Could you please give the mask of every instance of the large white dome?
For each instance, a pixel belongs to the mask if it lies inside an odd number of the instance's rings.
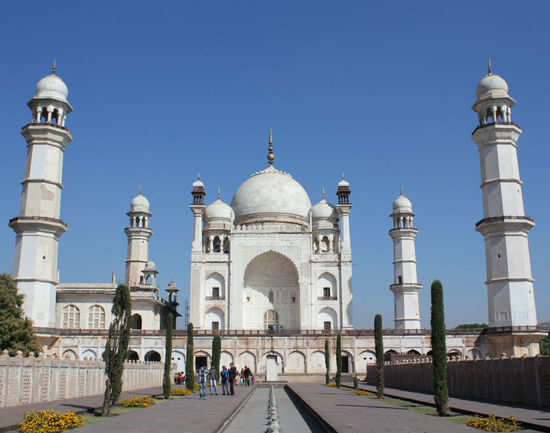
[[[264,170],[253,174],[239,187],[234,196],[231,204],[238,222],[242,222],[245,216],[262,218],[266,217],[270,218],[277,215],[284,216],[298,216],[300,221],[307,222],[309,212],[311,208],[311,202],[306,191],[290,174],[277,170],[272,165]]]

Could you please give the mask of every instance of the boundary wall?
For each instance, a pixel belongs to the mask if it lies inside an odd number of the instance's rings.
[[[36,357],[23,357],[21,353],[14,357],[9,357],[6,350],[0,356],[0,408],[64,399],[103,394],[105,387],[104,361],[90,360],[64,360],[52,357],[44,357],[43,353]],[[136,362],[130,361],[125,364],[123,376],[123,391],[128,391],[144,388],[161,386],[163,377],[163,364],[159,362]]]
[[[449,396],[464,399],[497,402],[538,407],[550,407],[550,356],[545,356],[519,358],[453,361],[448,362],[447,367]],[[431,362],[390,363],[384,365],[384,380],[385,386],[414,392],[433,393],[433,367]],[[368,365],[367,384],[376,386],[376,366]]]

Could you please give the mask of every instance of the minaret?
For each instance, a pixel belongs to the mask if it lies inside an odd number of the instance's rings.
[[[72,108],[67,99],[68,89],[62,79],[56,75],[55,60],[51,72],[37,83],[35,96],[27,103],[32,113],[31,122],[24,126],[21,132],[27,143],[27,156],[24,178],[22,182],[21,204],[19,216],[10,220],[9,225],[16,233],[16,243],[13,276],[20,293],[24,295],[24,311],[36,327],[56,327],[56,289],[58,282],[58,246],[59,238],[67,229],[66,223],[60,219],[63,159],[65,147],[72,139],[71,133],[65,126],[67,114],[71,112]]]
[[[201,180],[199,174],[192,185],[192,195],[193,199],[190,207],[194,217],[194,226],[192,248],[192,253],[202,253],[203,246],[202,243],[202,223],[204,211],[206,207],[204,202],[204,198],[206,194],[204,184]]]
[[[414,226],[414,214],[411,202],[403,195],[402,191],[393,203],[393,211],[391,215],[393,222],[393,228],[388,231],[393,241],[393,247],[394,283],[390,285],[390,289],[394,294],[394,323],[395,329],[421,329],[418,295],[418,291],[423,287],[417,282],[417,275],[415,245],[415,240],[418,230]]]
[[[492,72],[491,62],[489,65],[489,71],[481,80],[476,90],[477,99],[472,108],[478,114],[479,124],[472,135],[480,153],[481,171],[481,185],[483,205],[483,218],[476,223],[476,228],[485,238],[488,299],[489,327],[496,331],[498,327],[512,327],[512,331],[501,335],[500,344],[492,346],[498,354],[502,352],[517,356],[526,353],[533,354],[536,345],[526,335],[522,337],[513,331],[519,327],[535,327],[537,323],[533,281],[529,253],[528,232],[535,225],[533,219],[525,216],[522,191],[517,154],[517,141],[522,132],[519,126],[512,122],[511,110],[516,101],[508,95],[508,86],[505,80]]]
[[[192,183],[192,202],[190,208],[194,216],[194,222],[192,248],[191,255],[191,273],[190,278],[189,301],[190,305],[189,312],[190,313],[189,322],[194,324],[195,327],[200,328],[201,321],[201,282],[202,276],[201,271],[203,248],[203,219],[206,207],[204,202],[204,198],[206,194],[204,184],[200,179],[200,175],[198,175],[196,180]]]
[[[142,271],[145,269],[148,259],[149,240],[153,233],[149,226],[149,219],[152,215],[150,212],[150,204],[146,197],[141,192],[131,200],[131,208],[127,215],[129,216],[130,224],[124,231],[128,238],[127,256],[126,263],[126,282],[129,287],[135,286],[143,282],[143,275]]]
[[[352,257],[350,227],[350,214],[352,206],[350,198],[351,191],[350,184],[346,179],[342,173],[342,177],[338,184],[337,189],[338,204],[336,206],[340,221],[340,238],[339,253],[341,285],[339,295],[340,303],[339,301],[341,323],[339,324],[341,328],[352,328],[352,313],[351,309],[352,299],[352,288],[351,284],[352,270]]]

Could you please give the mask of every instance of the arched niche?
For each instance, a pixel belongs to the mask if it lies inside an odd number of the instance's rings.
[[[298,272],[295,265],[288,257],[274,251],[270,251],[257,256],[248,263],[244,274],[243,321],[245,329],[264,329],[264,316],[267,311],[272,310],[277,313],[279,326],[284,329],[300,329],[299,284]]]
[[[138,330],[142,329],[142,319],[141,315],[136,313],[137,314],[133,314],[130,318],[130,329],[134,329]]]
[[[337,297],[337,282],[335,277],[329,272],[325,272],[318,278],[317,285],[317,296],[322,298],[331,297]]]
[[[132,350],[129,350],[127,356],[127,360],[134,361],[138,361],[139,359],[139,355],[136,351]]]
[[[292,374],[306,374],[306,359],[305,354],[299,351],[294,351],[289,354],[287,361],[286,372]]]
[[[95,360],[97,359],[97,355],[95,351],[90,349],[88,349],[84,351],[81,356],[81,359],[86,360]]]
[[[144,360],[150,362],[160,362],[161,360],[161,355],[157,351],[151,350],[152,351],[148,351],[145,355]]]
[[[225,329],[225,322],[224,313],[220,308],[214,307],[207,310],[204,320],[205,320],[205,329],[212,330],[216,331]]]
[[[338,329],[337,313],[333,308],[329,307],[325,307],[320,310],[318,316],[318,325],[319,329],[323,329],[328,330]]]
[[[209,274],[206,280],[205,289],[206,297],[219,298],[225,298],[225,281],[224,277],[220,274],[216,272]]]

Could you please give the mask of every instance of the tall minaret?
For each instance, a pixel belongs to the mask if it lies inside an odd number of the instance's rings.
[[[206,194],[204,184],[200,179],[200,174],[192,185],[192,202],[190,208],[194,216],[194,223],[191,260],[190,290],[189,301],[190,305],[189,312],[190,314],[189,321],[199,328],[201,323],[201,277],[202,279],[201,271],[203,247],[203,218],[206,207],[204,202],[204,198]]]
[[[352,328],[352,288],[351,284],[352,272],[352,257],[350,227],[350,214],[352,206],[350,198],[351,192],[349,183],[342,174],[342,179],[338,182],[337,189],[338,204],[336,206],[340,221],[340,241],[339,250],[340,272],[340,280],[341,284],[339,296],[340,302],[339,301],[341,323],[339,324],[341,328]]]
[[[517,141],[522,132],[519,126],[512,122],[511,110],[516,101],[509,96],[507,83],[504,79],[493,73],[490,61],[488,73],[481,79],[476,90],[477,99],[472,108],[478,115],[479,125],[472,134],[473,139],[478,146],[481,164],[481,185],[483,205],[483,218],[476,223],[476,228],[485,238],[488,297],[489,328],[502,327],[536,326],[537,322],[533,281],[529,253],[528,232],[535,225],[533,218],[525,217],[522,190],[517,154]],[[497,348],[511,355],[518,355],[518,343],[526,348],[528,344],[523,340],[519,343],[517,337],[512,346]]]
[[[124,229],[128,239],[126,266],[126,283],[131,287],[141,283],[142,272],[148,261],[149,240],[153,233],[149,226],[149,219],[152,215],[150,212],[150,204],[146,197],[140,193],[131,200],[131,209],[127,214],[130,220],[130,226]]]
[[[393,241],[393,247],[394,283],[390,285],[390,289],[394,294],[394,323],[395,329],[421,329],[418,294],[422,286],[418,283],[417,276],[415,242],[418,229],[414,227],[414,214],[410,200],[405,197],[402,192],[393,203],[393,211],[391,215],[393,222],[393,228],[388,231]]]
[[[51,73],[37,83],[35,96],[27,103],[32,113],[32,121],[22,128],[22,134],[27,143],[27,157],[23,182],[19,216],[10,220],[9,225],[17,233],[13,275],[20,293],[24,295],[24,311],[36,327],[56,327],[55,305],[58,280],[58,239],[67,229],[66,223],[60,219],[63,159],[65,147],[72,139],[71,133],[65,126],[67,114],[71,112],[72,108],[67,99],[68,89],[62,79],[56,75],[55,61]]]

